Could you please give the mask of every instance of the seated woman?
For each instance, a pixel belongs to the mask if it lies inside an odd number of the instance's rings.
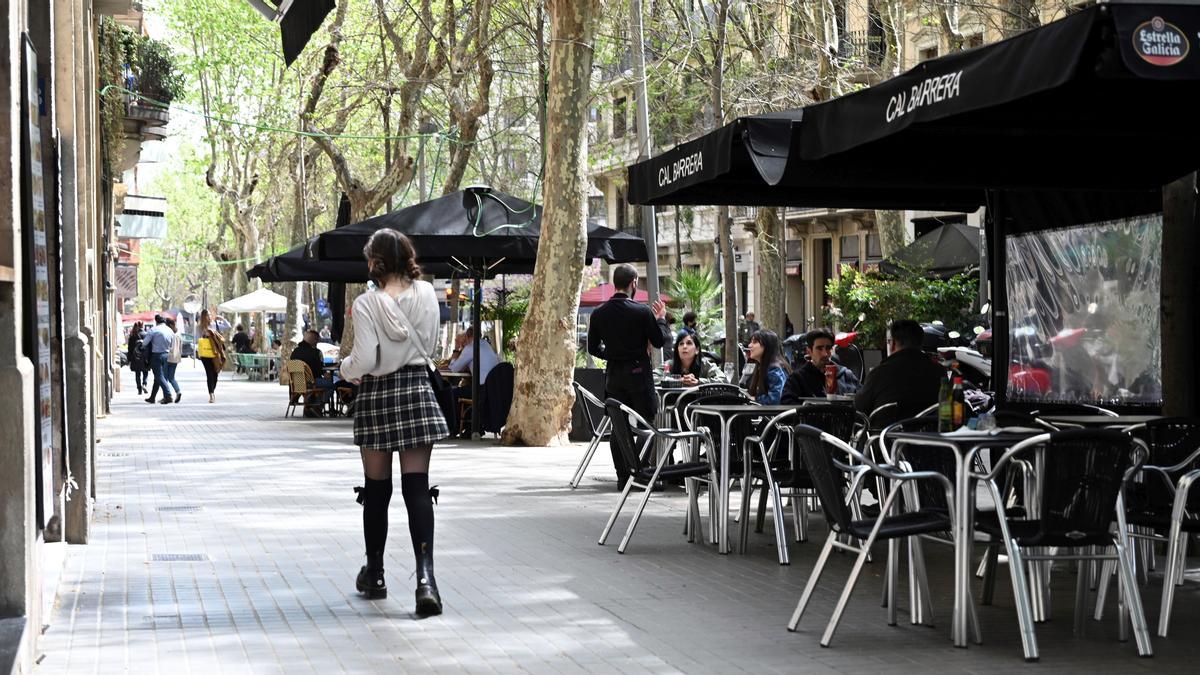
[[[749,343],[749,360],[757,364],[746,388],[759,404],[775,405],[780,403],[782,392],[790,370],[780,351],[780,340],[775,332],[768,330],[758,330],[751,335]]]
[[[723,373],[715,364],[701,357],[695,335],[687,330],[681,330],[675,339],[673,357],[670,367],[670,374],[681,376],[681,383],[686,386],[695,386],[700,384],[726,381]]]

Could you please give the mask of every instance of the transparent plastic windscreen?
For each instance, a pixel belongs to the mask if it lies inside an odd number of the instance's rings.
[[[1012,401],[1074,403],[1109,405],[1160,405],[1162,401],[1161,375],[1160,300],[1162,214],[1143,216],[1009,236],[1007,240],[1006,286],[1008,298],[1010,349],[1007,398]]]

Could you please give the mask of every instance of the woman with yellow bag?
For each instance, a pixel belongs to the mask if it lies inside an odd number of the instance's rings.
[[[223,370],[227,359],[227,353],[221,337],[210,325],[210,320],[206,309],[200,317],[201,335],[197,344],[197,354],[201,361],[206,372],[210,403],[215,403],[215,390],[219,373]]]

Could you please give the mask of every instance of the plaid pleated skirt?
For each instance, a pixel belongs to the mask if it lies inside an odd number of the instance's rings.
[[[411,365],[384,376],[367,376],[362,379],[355,401],[354,422],[354,443],[365,450],[398,451],[428,445],[445,438],[449,435],[449,429],[428,380],[427,368],[423,365]]]

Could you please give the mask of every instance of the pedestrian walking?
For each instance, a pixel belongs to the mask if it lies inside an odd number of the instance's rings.
[[[147,393],[147,379],[150,371],[149,356],[145,343],[145,332],[143,322],[139,321],[134,324],[129,333],[127,341],[128,351],[128,361],[139,395]]]
[[[353,351],[341,362],[342,377],[359,384],[354,421],[354,443],[359,446],[366,480],[357,500],[363,505],[363,528],[366,562],[356,577],[356,589],[370,598],[386,598],[383,558],[388,528],[388,508],[393,491],[392,454],[398,452],[401,469],[401,491],[405,503],[416,568],[416,614],[423,616],[441,614],[442,606],[433,569],[434,518],[433,505],[439,491],[429,486],[429,463],[434,442],[446,438],[450,433],[429,381],[430,355],[438,334],[440,313],[434,287],[422,279],[411,240],[397,231],[384,228],[372,235],[364,249],[369,275],[377,288],[357,297],[351,310],[356,325]]]
[[[172,403],[166,378],[166,368],[169,354],[175,335],[166,324],[164,318],[160,315],[155,315],[156,326],[147,335],[145,339],[147,350],[150,355],[149,361],[151,369],[154,375],[154,383],[151,389],[150,395],[145,401],[154,404],[160,387],[163,392],[162,404]]]
[[[200,358],[200,362],[204,367],[204,374],[209,382],[209,401],[211,405],[217,403],[217,375],[220,375],[229,357],[220,333],[212,328],[212,324],[209,318],[209,310],[200,311],[200,339],[196,341],[196,356]]]
[[[164,368],[165,382],[171,386],[175,393],[174,402],[178,403],[181,399],[181,391],[175,376],[176,370],[182,358],[182,337],[176,330],[176,324],[174,319],[166,318],[164,323],[172,331],[172,339],[167,358],[167,362]],[[163,390],[164,396],[169,399],[169,393],[164,385]]]
[[[653,369],[649,355],[651,347],[661,349],[669,338],[664,303],[656,299],[652,308],[633,300],[636,292],[638,275],[635,268],[627,264],[620,264],[614,271],[613,282],[618,292],[593,312],[588,335],[588,350],[591,355],[606,361],[606,396],[626,404],[649,422],[653,422],[657,410],[658,400],[653,387]],[[628,467],[614,442],[610,447],[617,476],[618,490],[624,490],[632,467]],[[684,331],[694,335],[688,327],[689,314],[694,324],[694,313],[689,312],[684,318]]]

